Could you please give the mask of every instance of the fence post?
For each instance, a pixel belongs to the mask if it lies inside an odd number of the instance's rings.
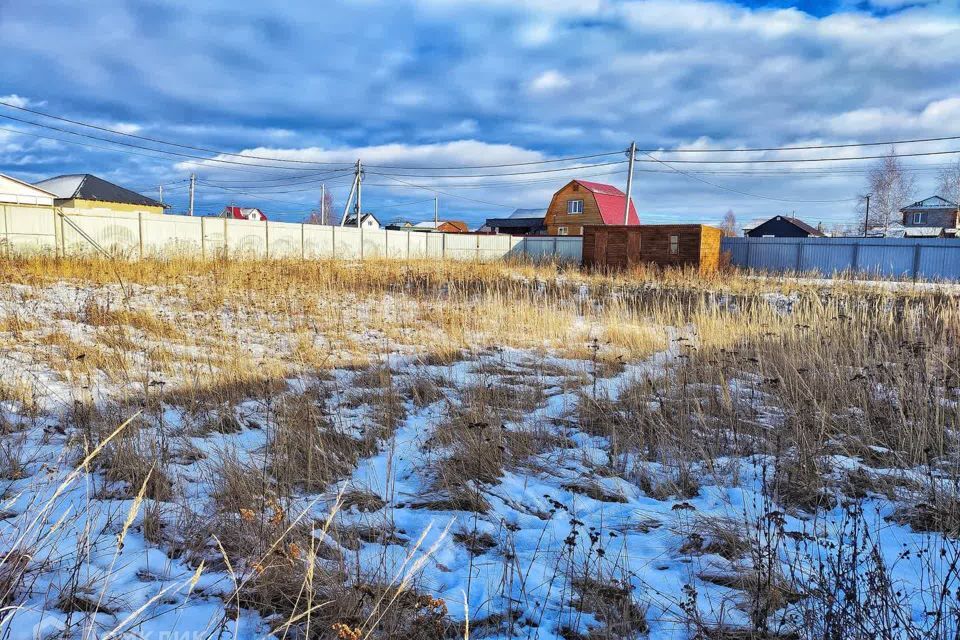
[[[360,228],[360,260],[363,261],[364,259],[364,230],[362,226]]]
[[[10,242],[9,225],[9,217],[8,212],[9,210],[7,206],[3,206],[4,230],[4,237],[5,255],[9,258],[11,254]]]
[[[228,218],[224,217],[224,231],[223,235],[224,239],[223,254],[224,259],[228,259],[229,255],[228,244]]]
[[[60,234],[59,217],[55,206],[50,210],[53,216],[54,228],[54,239],[55,257],[62,257],[61,242]]]
[[[330,259],[334,259],[336,255],[336,232],[337,226],[331,224],[331,246]]]
[[[922,246],[921,245],[921,241],[917,239],[914,249],[912,277],[915,282],[919,276],[920,263]]]
[[[301,260],[306,260],[305,247],[305,230],[306,226],[305,223],[301,223]]]
[[[139,250],[139,256],[141,260],[144,258],[144,238],[143,215],[143,211],[138,211],[138,228]]]
[[[265,228],[265,257],[268,261],[270,257],[269,240],[269,222],[266,220],[264,220]]]
[[[797,242],[797,248],[796,267],[795,269],[798,274],[802,271],[802,260],[803,250],[804,244],[802,239]]]
[[[442,259],[446,259],[446,235],[445,233],[441,233],[441,239],[442,243],[441,252],[441,257]]]
[[[411,244],[410,231],[406,231],[406,241],[407,239],[406,246],[407,244],[406,257],[408,262],[411,258]]]
[[[860,242],[855,240],[853,243],[853,254],[851,264],[851,272],[855,274],[859,272],[859,264]]]
[[[200,241],[201,247],[201,259],[205,260],[207,256],[206,247],[206,240],[205,217],[200,217],[200,224],[201,236]]]

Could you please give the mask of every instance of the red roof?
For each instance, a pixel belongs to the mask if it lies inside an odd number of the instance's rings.
[[[257,208],[248,208],[236,206],[229,206],[224,209],[223,217],[230,216],[235,219],[244,220],[249,220],[253,219],[260,220],[268,220],[267,216],[262,211]]]
[[[623,225],[626,195],[619,189],[611,185],[581,180],[574,180],[592,193],[596,200],[604,225]],[[639,225],[640,221],[634,205],[631,199],[628,225]]]

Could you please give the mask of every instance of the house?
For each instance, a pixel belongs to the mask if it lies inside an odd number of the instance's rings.
[[[939,196],[932,196],[901,209],[905,237],[955,237],[957,233],[957,228],[960,224],[958,217],[960,210],[960,205]]]
[[[778,215],[764,221],[752,222],[744,227],[744,237],[824,237],[825,233],[797,218],[783,215]]]
[[[380,229],[381,225],[378,219],[372,213],[365,213],[361,216],[360,225],[361,227],[369,229]],[[356,214],[354,213],[348,215],[343,226],[352,227],[357,227],[357,221]]]
[[[415,223],[404,229],[407,230],[421,232],[456,233],[468,233],[469,229],[466,223],[462,221],[450,220],[445,221],[427,221]]]
[[[573,180],[554,194],[544,219],[544,225],[549,235],[582,235],[584,225],[623,225],[626,200],[625,194],[615,187],[605,184],[580,180]],[[639,225],[639,220],[632,200],[630,204],[628,225]]]
[[[53,207],[56,196],[48,191],[6,175],[0,173],[0,204],[27,205]]]
[[[251,208],[235,206],[231,205],[224,208],[217,217],[223,218],[254,221],[264,221],[268,220],[267,216],[258,208]]]
[[[516,209],[508,218],[488,218],[479,231],[489,233],[501,233],[515,235],[536,235],[545,233],[544,219],[547,211],[543,209]]]
[[[662,267],[691,267],[703,272],[716,270],[719,266],[721,241],[724,232],[716,227],[694,224],[678,224],[674,225],[640,225],[636,226],[614,225],[592,225],[584,227],[582,257],[584,266],[607,270],[612,269],[617,270],[628,269],[641,264],[652,264]]]
[[[54,177],[35,183],[33,186],[55,195],[55,205],[60,207],[79,210],[107,210],[117,212],[126,212],[163,213],[166,205],[150,198],[90,174],[71,174]]]

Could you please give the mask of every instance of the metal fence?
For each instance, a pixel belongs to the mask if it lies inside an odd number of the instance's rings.
[[[723,238],[720,250],[729,253],[731,262],[734,266],[772,272],[812,272],[828,276],[842,272],[884,277],[905,277],[927,280],[960,280],[960,239],[927,238]]]
[[[61,209],[40,206],[0,205],[0,240],[4,255],[39,253],[64,256],[89,254],[103,250],[113,255],[133,259],[146,257],[253,258],[338,258],[354,260],[381,258],[405,259],[430,258],[491,261],[513,256],[579,262],[582,254],[582,239],[578,237],[530,237],[499,235],[432,233],[274,222],[267,222],[135,212],[131,213]]]

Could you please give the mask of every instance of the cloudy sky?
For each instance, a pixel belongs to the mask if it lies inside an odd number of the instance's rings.
[[[115,135],[0,106],[0,172],[31,180],[64,173],[91,172],[156,197],[157,185],[165,184],[165,199],[178,212],[186,207],[185,177],[198,174],[197,209],[208,214],[228,203],[261,206],[276,219],[300,220],[318,200],[320,184],[326,184],[342,208],[350,182],[338,168],[359,158],[368,166],[363,205],[383,218],[427,219],[433,215],[432,189],[440,191],[441,214],[476,222],[518,207],[546,207],[551,193],[575,176],[625,186],[624,150],[634,139],[640,148],[665,151],[639,156],[634,198],[644,221],[717,221],[731,208],[740,220],[786,212],[827,224],[851,220],[869,162],[704,164],[689,161],[789,159],[878,155],[887,146],[745,153],[703,153],[710,149],[827,145],[960,135],[960,0],[810,0],[799,2],[668,0],[365,0],[276,4],[241,0],[192,2],[65,2],[0,0],[0,101],[132,134],[235,155],[221,155]],[[960,155],[904,157],[917,178],[918,198],[933,191],[936,169]],[[960,140],[899,145],[898,154],[960,150]],[[522,164],[574,156],[596,156],[569,162]],[[458,169],[486,165],[516,165],[486,169]]]

